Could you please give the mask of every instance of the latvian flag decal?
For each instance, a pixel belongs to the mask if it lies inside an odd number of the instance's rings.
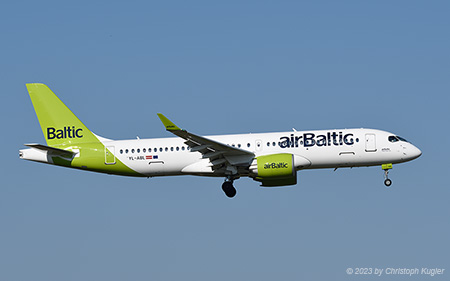
[[[156,155],[147,155],[146,158],[146,160],[151,159],[158,159],[158,156]]]

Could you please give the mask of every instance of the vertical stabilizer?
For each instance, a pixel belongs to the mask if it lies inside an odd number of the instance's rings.
[[[96,137],[72,112],[46,85],[38,83],[25,84],[26,85],[42,130],[48,146],[68,146],[81,143],[94,143],[99,141]]]

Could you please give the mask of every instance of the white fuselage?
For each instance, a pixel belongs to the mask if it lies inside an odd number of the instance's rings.
[[[296,169],[309,169],[370,166],[388,163],[395,164],[412,160],[420,156],[422,151],[407,141],[400,140],[393,134],[385,131],[370,129],[344,129],[342,130],[301,131],[269,133],[206,136],[206,138],[254,153],[256,157],[264,155],[280,153],[289,153],[305,159]],[[116,158],[135,171],[147,177],[190,174],[197,175],[224,176],[213,172],[208,159],[203,159],[201,152],[191,152],[182,138],[159,138],[154,139],[119,140],[119,141],[102,140],[103,144],[112,151]],[[114,160],[110,160],[112,165]]]

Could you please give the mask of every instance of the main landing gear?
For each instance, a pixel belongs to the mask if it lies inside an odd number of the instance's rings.
[[[232,198],[236,195],[237,192],[233,185],[233,179],[231,178],[227,178],[223,184],[222,183],[222,188],[227,197]]]
[[[391,186],[392,182],[393,181],[388,178],[388,176],[389,170],[392,169],[392,164],[383,164],[382,167],[383,171],[384,169],[385,176],[384,174],[385,179],[384,184],[389,188]]]

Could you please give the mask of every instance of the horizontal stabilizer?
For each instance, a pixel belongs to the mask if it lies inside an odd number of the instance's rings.
[[[54,155],[62,156],[63,157],[67,158],[71,158],[77,153],[75,152],[74,152],[57,148],[51,147],[45,145],[37,144],[25,144],[25,146],[49,152]]]

